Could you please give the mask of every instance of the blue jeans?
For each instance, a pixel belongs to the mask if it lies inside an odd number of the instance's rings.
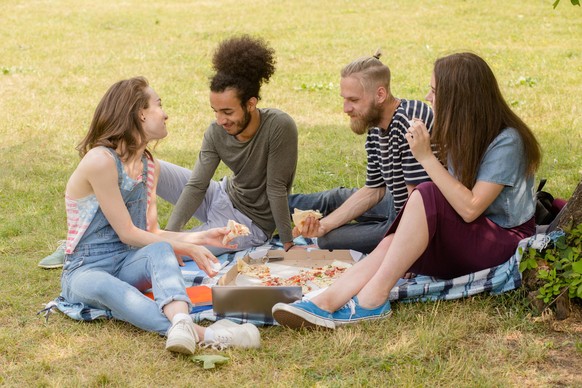
[[[339,227],[317,239],[318,246],[323,249],[352,249],[364,253],[370,253],[379,243],[385,235],[397,214],[394,208],[393,197],[387,189],[384,198],[376,205],[352,222]],[[318,210],[325,216],[337,209],[353,194],[359,189],[355,188],[350,189],[341,187],[321,192],[309,194],[292,194],[288,198],[290,213],[296,208],[303,210]]]
[[[92,307],[110,310],[114,318],[125,321],[144,330],[157,332],[165,335],[171,324],[161,308],[175,300],[184,301],[190,306],[190,301],[185,291],[185,286],[181,271],[171,245],[165,242],[158,242],[139,249],[132,248],[120,243],[87,245],[66,256],[61,281],[62,295],[68,302],[75,303],[80,302]],[[155,301],[147,297],[141,292],[151,288],[154,294]]]

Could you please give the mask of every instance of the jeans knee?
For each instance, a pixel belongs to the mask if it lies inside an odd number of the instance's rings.
[[[174,254],[174,251],[172,245],[168,242],[162,241],[160,242],[156,242],[151,244],[152,249],[158,250],[160,254],[165,254],[169,253]]]
[[[317,238],[317,244],[318,248],[323,249],[328,249],[326,250],[332,249],[334,248],[329,240],[329,239],[324,236]]]
[[[155,262],[163,265],[167,265],[172,262],[177,262],[175,253],[171,244],[167,242],[157,242],[149,245],[147,257],[153,258]]]

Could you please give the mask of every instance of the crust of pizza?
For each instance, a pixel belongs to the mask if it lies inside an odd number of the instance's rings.
[[[229,233],[224,236],[222,242],[224,246],[234,239],[241,236],[246,236],[250,234],[248,227],[233,220],[229,220],[227,224],[227,228],[229,229]]]
[[[302,210],[295,208],[293,213],[292,216],[293,221],[295,225],[299,230],[301,233],[303,228],[306,219],[311,216],[317,219],[321,219],[322,215],[319,211],[315,210]]]

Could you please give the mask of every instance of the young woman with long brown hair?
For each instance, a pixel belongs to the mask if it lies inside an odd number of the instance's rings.
[[[158,225],[156,201],[156,185],[159,174],[159,165],[148,149],[148,143],[167,136],[166,121],[168,117],[162,108],[161,99],[142,76],[116,82],[106,93],[97,107],[88,133],[78,147],[81,160],[67,183],[65,196],[68,228],[63,271],[61,279],[62,295],[69,303],[82,303],[90,307],[109,310],[113,318],[125,321],[142,329],[167,335],[166,350],[192,354],[200,343],[221,348],[229,346],[258,347],[261,338],[256,327],[250,324],[240,325],[230,322],[219,321],[207,328],[195,325],[189,315],[191,305],[179,266],[180,255],[191,256],[211,277],[217,274],[212,264],[218,261],[203,245],[225,247],[222,240],[228,229],[224,227],[193,233],[179,233],[160,230]],[[152,288],[155,300],[148,298],[142,292]]]
[[[448,279],[495,266],[507,261],[515,251],[519,241],[535,232],[534,174],[540,163],[541,153],[539,145],[531,130],[509,107],[502,96],[492,70],[483,59],[473,53],[458,53],[438,59],[435,63],[429,92],[426,98],[433,106],[435,117],[433,140],[439,151],[440,160],[432,153],[430,135],[421,120],[414,120],[406,137],[414,156],[430,176],[432,182],[418,185],[381,243],[366,259],[356,264],[324,292],[311,299],[288,304],[276,304],[273,309],[274,318],[281,324],[292,328],[321,326],[334,328],[339,325],[387,317],[390,313],[389,292],[399,279],[408,272]]]

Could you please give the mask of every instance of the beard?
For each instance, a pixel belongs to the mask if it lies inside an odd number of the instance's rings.
[[[243,110],[244,114],[242,120],[235,122],[235,124],[238,129],[235,134],[230,135],[232,136],[237,136],[243,132],[245,130],[246,130],[251,120],[251,115],[248,111],[246,107],[243,106]]]
[[[351,130],[358,135],[361,135],[367,133],[369,128],[378,125],[381,119],[381,106],[372,102],[369,107],[367,111],[363,114],[359,116],[351,118],[350,125]]]

